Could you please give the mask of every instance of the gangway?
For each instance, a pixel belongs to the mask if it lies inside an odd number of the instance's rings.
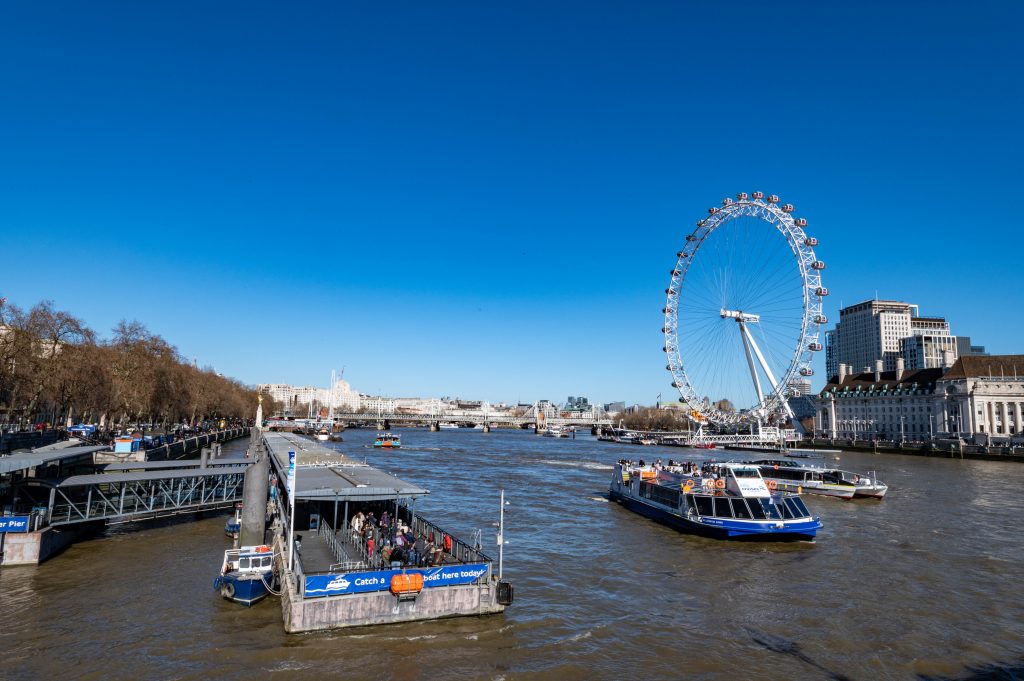
[[[72,476],[50,487],[49,525],[57,527],[100,521],[111,523],[131,522],[194,512],[230,508],[243,499],[244,474],[247,467],[226,465],[203,468],[137,471]]]

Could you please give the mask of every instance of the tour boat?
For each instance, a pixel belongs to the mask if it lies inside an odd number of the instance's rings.
[[[392,448],[390,449],[400,448],[401,444],[399,435],[388,432],[381,433],[378,433],[372,447],[379,448]]]
[[[274,553],[268,545],[242,547],[225,551],[220,575],[214,581],[214,588],[226,599],[250,606],[268,595],[272,587]]]
[[[550,426],[544,431],[543,435],[546,437],[561,438],[569,438],[569,433],[564,429],[560,426]]]
[[[439,430],[455,430],[459,429],[458,424],[447,422],[439,423]]]
[[[609,491],[611,499],[631,510],[684,532],[722,539],[742,539],[758,541],[813,540],[821,526],[820,519],[812,516],[798,495],[772,490],[773,484],[766,484],[756,466],[733,463],[718,464],[716,472],[706,467],[703,476],[686,475],[681,468],[664,468],[621,461],[615,467]]]
[[[695,449],[716,449],[716,445],[713,443],[696,443],[690,446]]]
[[[748,462],[758,467],[762,476],[767,480],[773,481],[783,490],[849,499],[860,497],[882,499],[888,490],[887,485],[878,481],[873,471],[867,474],[859,474],[832,468],[816,467],[802,462],[785,459],[764,459]]]
[[[315,438],[319,441],[327,441],[330,439],[331,429],[326,425],[321,425],[316,431]]]

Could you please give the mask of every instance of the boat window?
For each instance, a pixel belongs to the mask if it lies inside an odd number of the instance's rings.
[[[707,496],[694,496],[697,512],[703,516],[713,516],[712,498]]]
[[[795,517],[793,512],[790,507],[786,504],[777,502],[776,506],[782,511],[783,517],[785,519],[792,519]]]
[[[733,473],[736,478],[754,478],[759,477],[757,470],[744,468],[737,469],[733,469]]]
[[[731,500],[734,516],[737,518],[744,518],[748,519],[752,517],[744,499],[739,499],[735,498]]]
[[[810,517],[811,515],[801,499],[798,497],[793,497],[789,500],[794,505],[794,511],[799,511],[798,515],[804,517]]]
[[[715,517],[729,518],[733,517],[731,508],[729,503],[729,499],[724,497],[715,497],[714,499]]]
[[[780,512],[775,504],[771,503],[771,499],[760,498],[762,508],[769,519],[781,519],[782,517]]]
[[[250,558],[244,557],[239,560],[239,569],[248,569],[250,566]]]
[[[261,562],[261,566],[262,568],[266,568],[271,566],[271,558],[268,556],[262,558]]]
[[[788,508],[794,517],[801,517],[805,515],[798,506],[794,503],[797,499],[794,497],[790,497],[785,500],[787,508]]]
[[[765,519],[765,514],[764,510],[761,505],[756,499],[751,499],[749,505],[749,509],[753,519]]]

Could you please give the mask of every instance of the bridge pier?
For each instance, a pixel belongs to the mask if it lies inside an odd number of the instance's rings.
[[[484,425],[483,423],[483,433],[487,433],[491,432],[491,427],[489,423],[485,423]]]
[[[439,422],[435,421],[431,421],[429,427],[429,431],[432,432],[439,432],[440,428]]]

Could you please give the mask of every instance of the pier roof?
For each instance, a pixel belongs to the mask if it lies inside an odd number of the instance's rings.
[[[108,450],[109,446],[76,446],[57,449],[46,448],[30,452],[18,453],[0,457],[0,474],[33,468],[60,460],[73,458],[90,454],[99,451]]]
[[[196,458],[187,460],[172,460],[113,463],[102,465],[100,469],[106,472],[178,469],[191,469],[200,468],[202,462]],[[242,456],[237,457],[222,457],[208,460],[208,466],[213,467],[248,465],[252,461]]]
[[[355,460],[307,438],[289,433],[264,432],[263,437],[273,457],[275,468],[282,477],[287,473],[288,451],[296,451],[296,499],[317,500],[386,500],[400,498],[416,498],[430,493],[427,489]]]
[[[118,473],[109,473],[89,474],[72,476],[61,481],[57,486],[61,488],[108,483],[136,482],[150,480],[159,480],[200,477],[215,477],[229,475],[241,475],[244,471],[236,467],[219,466],[212,468],[202,469],[192,468],[173,470],[145,471],[138,471]]]

